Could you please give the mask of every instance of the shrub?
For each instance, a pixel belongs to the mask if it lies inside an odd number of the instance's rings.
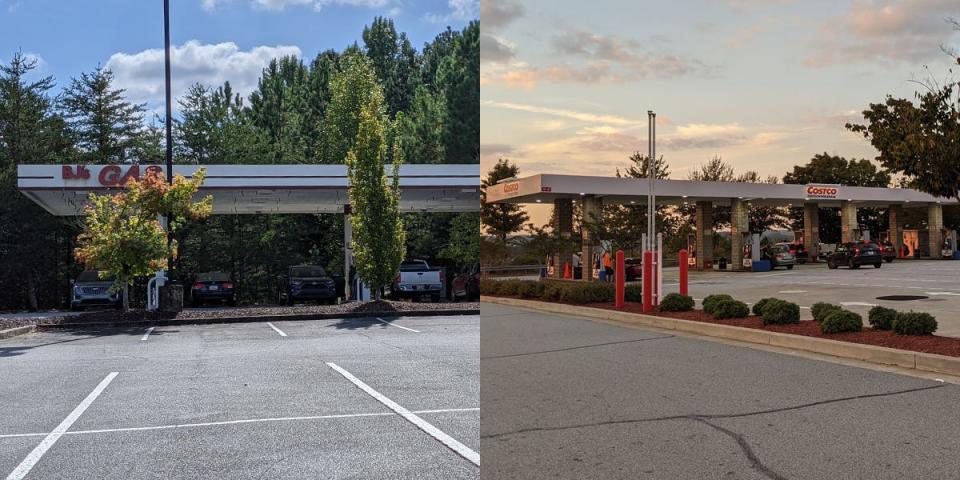
[[[676,311],[689,311],[693,309],[695,303],[692,297],[685,295],[681,295],[677,293],[670,293],[663,298],[660,302],[659,309],[661,311],[675,312]]]
[[[937,322],[933,316],[927,313],[910,311],[912,312],[898,312],[892,324],[892,329],[895,333],[905,335],[929,335],[936,331],[937,327]]]
[[[517,288],[517,294],[523,298],[540,298],[543,292],[543,288],[539,281],[525,280],[520,282]]]
[[[880,306],[875,306],[868,312],[868,321],[873,328],[877,330],[890,330],[897,316],[898,312],[893,309]]]
[[[845,332],[857,332],[861,331],[863,324],[862,317],[858,314],[844,309],[835,310],[829,309],[828,313],[824,319],[820,321],[820,329],[823,334],[831,334]]]
[[[480,283],[480,292],[485,295],[495,295],[499,294],[500,285],[499,281],[486,278],[481,278]]]
[[[521,280],[510,279],[512,280],[502,280],[499,290],[499,295],[513,296],[518,295],[519,291],[521,287]]]
[[[756,302],[752,307],[752,311],[753,315],[761,315],[763,307],[771,300],[777,300],[774,298],[764,298]]]
[[[764,325],[771,324],[794,324],[799,323],[799,305],[782,300],[776,299],[768,302],[761,311]]]
[[[816,302],[811,308],[811,310],[814,320],[818,321],[822,321],[828,316],[833,313],[837,311],[841,311],[844,309],[840,306],[823,302]]]
[[[729,299],[714,304],[713,306],[711,315],[716,319],[744,318],[750,314],[750,310],[745,303],[734,299]]]
[[[563,290],[563,282],[544,280],[540,282],[542,285],[540,299],[546,301],[559,301]]]
[[[636,284],[630,284],[625,286],[625,301],[638,303],[642,302],[642,285]]]
[[[725,294],[715,294],[706,296],[704,299],[702,305],[703,311],[707,313],[712,315],[714,306],[722,301],[727,300],[733,300],[732,296]]]

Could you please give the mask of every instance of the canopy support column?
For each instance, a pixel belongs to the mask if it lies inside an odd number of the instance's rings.
[[[943,212],[941,204],[936,203],[928,205],[928,219],[927,226],[929,234],[929,250],[930,258],[941,258],[941,254],[943,243]]]
[[[596,249],[596,241],[594,233],[590,227],[590,223],[600,221],[602,217],[602,198],[592,195],[584,196],[583,211],[583,216],[584,222],[581,226],[582,254],[580,261],[582,273],[582,280],[587,281],[593,281],[593,264],[592,259]],[[573,253],[570,258],[572,261]],[[573,269],[576,265],[571,266]]]
[[[815,262],[819,261],[819,245],[820,241],[819,232],[819,206],[815,203],[804,203],[804,241],[806,249],[808,253],[808,262]]]
[[[853,202],[847,201],[841,201],[841,241],[844,243],[859,241],[859,225],[857,217],[857,207]]]
[[[696,222],[696,266],[698,270],[712,269],[713,261],[713,205],[712,201],[697,201],[695,218]]]
[[[744,269],[743,262],[743,242],[744,234],[749,235],[749,205],[744,201],[740,199],[731,199],[731,257],[732,269],[736,271],[740,271]]]

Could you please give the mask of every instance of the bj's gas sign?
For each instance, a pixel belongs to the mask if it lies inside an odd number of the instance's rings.
[[[131,179],[139,180],[142,174],[163,174],[163,167],[155,165],[143,166],[143,173],[140,165],[114,165],[92,166],[78,165],[74,166],[68,165],[63,165],[61,175],[62,180],[80,181],[91,184],[91,177],[101,186],[108,187],[124,186]]]
[[[805,186],[805,198],[826,199],[834,199],[838,198],[840,191],[840,185],[809,184]]]

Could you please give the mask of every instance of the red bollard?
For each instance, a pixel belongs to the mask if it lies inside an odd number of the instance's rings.
[[[643,272],[642,311],[646,313],[652,312],[653,307],[652,300],[652,251],[645,251],[643,255]]]
[[[688,252],[685,248],[679,251],[679,293],[684,296],[688,295]]]
[[[625,258],[624,253],[621,249],[616,252],[615,279],[615,304],[616,308],[620,309],[624,308],[625,302]]]

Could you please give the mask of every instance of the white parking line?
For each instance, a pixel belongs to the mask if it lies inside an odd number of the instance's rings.
[[[151,333],[154,331],[155,327],[149,327],[144,334],[141,339],[141,341],[146,341]]]
[[[8,476],[6,480],[20,480],[24,478],[42,457],[73,424],[103,391],[118,374],[118,372],[111,372],[96,387],[52,432],[47,435]]]
[[[421,333],[420,331],[409,328],[394,324],[394,323],[384,320],[381,318],[377,318],[377,320],[385,324],[399,328],[413,332],[417,333]]]
[[[392,416],[398,415],[394,412],[378,412],[374,413],[341,414],[313,416],[287,417],[279,417],[252,419],[245,419],[213,422],[137,427],[126,427],[107,429],[83,430],[66,431],[63,435],[76,435],[104,433],[161,430],[204,427],[225,425],[293,421],[306,421],[313,420]],[[449,409],[419,410],[411,412],[417,414],[448,413],[479,411],[479,408],[453,408]],[[27,433],[23,434],[0,434],[0,439],[7,438],[45,436],[49,433]]]
[[[279,334],[280,336],[285,337],[288,335],[270,322],[267,322],[267,325]]]
[[[463,457],[479,467],[481,455],[435,427],[418,416],[375,390],[345,370],[334,363],[329,362],[325,363],[359,388],[395,412]]]

